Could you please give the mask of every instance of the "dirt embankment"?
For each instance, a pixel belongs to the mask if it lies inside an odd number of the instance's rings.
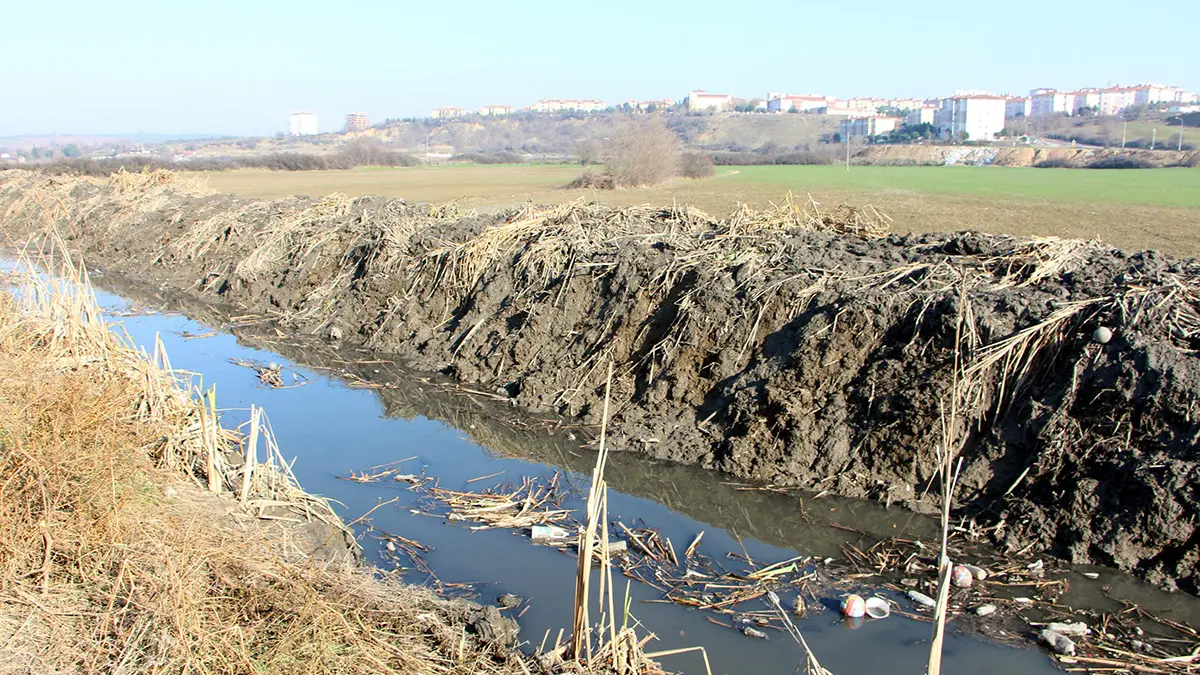
[[[989,165],[1019,167],[1030,167],[1046,162],[1066,166],[1085,166],[1095,161],[1110,158],[1126,158],[1152,166],[1200,166],[1200,151],[1182,151],[1105,148],[1086,148],[1074,147],[1054,148],[1014,147],[892,145],[874,145],[866,148],[855,155],[855,160],[868,164],[891,165]]]
[[[957,506],[1009,548],[1043,547],[1074,561],[1111,565],[1196,592],[1200,557],[1200,417],[1200,312],[1200,264],[1147,253],[1129,254],[1093,243],[969,234],[869,237],[869,227],[840,232],[838,222],[815,223],[788,211],[737,214],[721,223],[687,210],[617,209],[584,204],[522,209],[484,217],[372,198],[287,199],[263,203],[207,193],[170,176],[120,177],[106,183],[11,172],[0,177],[6,234],[20,237],[53,222],[88,260],[143,279],[279,316],[297,329],[402,355],[415,363],[506,394],[519,405],[597,420],[607,359],[617,362],[613,446],[724,470],[737,476],[928,508],[943,409],[958,391],[967,439]]]

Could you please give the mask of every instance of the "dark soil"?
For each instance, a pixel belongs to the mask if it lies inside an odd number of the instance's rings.
[[[54,223],[73,251],[129,276],[278,317],[298,330],[401,355],[414,364],[511,397],[517,405],[598,423],[608,359],[614,360],[612,447],[723,470],[747,479],[933,509],[937,492],[935,458],[944,416],[958,381],[965,440],[956,512],[1010,550],[1044,549],[1070,560],[1115,566],[1167,587],[1197,592],[1200,581],[1200,450],[1200,362],[1200,264],[1147,252],[1131,254],[1087,242],[1035,241],[970,233],[867,237],[811,229],[801,218],[742,212],[720,223],[686,210],[616,209],[580,204],[479,216],[374,198],[258,202],[204,193],[173,177],[101,181],[0,173],[2,230],[15,241]],[[1112,330],[1110,341],[1095,339],[1100,326]]]

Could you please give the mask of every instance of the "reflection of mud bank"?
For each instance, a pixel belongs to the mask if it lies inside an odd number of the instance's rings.
[[[1132,255],[1084,242],[1036,241],[965,234],[875,238],[812,231],[813,224],[785,213],[739,214],[719,224],[685,210],[612,209],[579,204],[470,218],[374,198],[255,202],[205,194],[170,177],[122,178],[107,184],[10,171],[0,187],[8,234],[29,233],[49,217],[88,259],[155,283],[273,314],[302,330],[400,354],[422,369],[437,369],[488,392],[502,391],[524,407],[595,421],[604,361],[611,356],[619,365],[615,443],[657,457],[718,468],[741,477],[920,507],[929,483],[942,403],[952,388],[956,344],[974,376],[971,438],[966,451],[960,505],[988,524],[1004,523],[996,538],[1010,547],[1045,546],[1075,561],[1110,564],[1195,591],[1200,551],[1197,439],[1200,435],[1196,263],[1147,254]],[[1092,339],[1101,325],[1114,331],[1110,340]]]

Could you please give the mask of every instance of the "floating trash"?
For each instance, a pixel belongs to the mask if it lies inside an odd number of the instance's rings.
[[[952,569],[951,579],[954,586],[962,588],[970,587],[976,576],[964,565],[959,564],[954,566]]]
[[[887,618],[890,614],[890,604],[882,598],[872,596],[865,600],[865,613],[873,619],[880,619]]]
[[[844,616],[852,618],[862,618],[866,612],[866,604],[863,598],[856,594],[852,594],[844,598],[841,604],[841,611]]]
[[[908,597],[918,604],[927,607],[936,607],[936,602],[934,599],[927,595],[918,591],[911,590],[906,593]]]
[[[996,605],[990,604],[985,604],[978,606],[973,610],[976,615],[982,616],[986,616],[994,613],[997,609]]]

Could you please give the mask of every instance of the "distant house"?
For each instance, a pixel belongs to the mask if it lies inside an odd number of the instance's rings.
[[[318,134],[318,127],[316,115],[310,112],[297,112],[289,115],[289,136],[297,136],[314,135]]]
[[[489,116],[500,116],[512,114],[513,108],[507,105],[489,105],[481,108],[477,111],[480,115]]]
[[[731,94],[717,94],[709,93],[703,90],[692,90],[688,96],[688,107],[689,111],[708,111],[717,112],[726,111],[732,108],[733,102],[733,98]]]
[[[448,119],[462,117],[468,113],[463,109],[455,107],[441,107],[431,110],[430,117],[434,119]]]
[[[942,100],[942,104],[936,116],[936,124],[940,132],[954,140],[991,140],[1005,128],[1006,98],[995,95],[971,92],[958,94]]]
[[[1183,93],[1177,86],[1147,83],[1135,86],[1134,105],[1154,105],[1158,103],[1178,103]]]

